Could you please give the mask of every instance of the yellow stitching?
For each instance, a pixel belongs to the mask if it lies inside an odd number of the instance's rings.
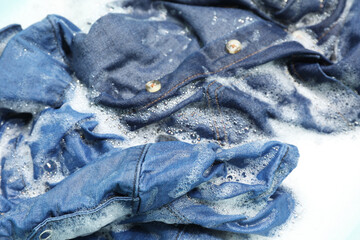
[[[233,65],[242,61],[256,54],[266,50],[267,49],[273,46],[275,46],[275,44],[273,44],[264,48],[254,52],[226,66],[221,68],[216,71],[212,72],[202,73],[195,74],[191,76],[188,77],[168,91],[161,96],[143,107],[142,106],[139,110],[145,109],[146,108],[157,102],[166,96],[170,93],[176,88],[186,82],[195,77],[203,75],[209,75],[218,73],[228,68]]]
[[[264,51],[269,48],[275,45],[276,44],[273,44],[257,51],[253,52],[253,53],[246,56],[241,59],[238,60],[228,65],[223,67],[216,71],[211,73],[211,72],[208,74],[214,74],[222,71],[229,67],[246,59],[260,52]]]
[[[336,23],[325,32],[318,38],[318,42],[324,37],[328,34],[330,33],[330,31],[334,29],[340,22],[338,22]]]
[[[336,26],[341,22],[341,18],[340,16],[337,20],[329,30],[325,32],[318,38],[318,42],[324,37]],[[344,8],[341,14],[343,14],[345,9]],[[339,7],[339,4],[338,5]]]

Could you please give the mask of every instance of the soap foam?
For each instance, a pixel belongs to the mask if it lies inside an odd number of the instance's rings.
[[[59,221],[55,221],[53,225],[51,221],[46,224],[52,226],[46,229],[43,236],[48,236],[50,233],[51,239],[57,240],[68,239],[72,239],[77,237],[84,236],[88,235],[99,230],[103,227],[117,220],[125,219],[131,212],[131,208],[126,206],[123,202],[119,201],[114,201],[109,204],[101,208],[99,207],[96,211],[82,212],[78,212],[77,215],[66,218]],[[42,240],[42,239],[40,234],[39,239]],[[44,234],[47,232],[47,235]]]
[[[291,124],[282,123],[275,120],[269,120],[276,131],[277,139],[297,145],[300,149],[301,157],[298,168],[285,180],[285,185],[294,189],[295,195],[302,205],[297,207],[296,211],[288,224],[284,225],[271,239],[290,239],[294,240],[311,239],[347,239],[352,230],[356,228],[359,221],[360,211],[359,204],[360,198],[358,184],[360,180],[358,176],[359,162],[354,156],[358,156],[359,134],[359,128],[351,132],[345,132],[329,135],[321,134],[300,128]],[[95,0],[77,1],[65,0],[44,5],[43,1],[37,0],[25,1],[8,17],[0,18],[0,27],[16,22],[21,23],[24,28],[42,19],[48,14],[52,12],[66,17],[79,26],[83,31],[87,32],[93,22],[105,13],[112,11],[105,6],[111,1],[99,1]],[[149,126],[149,131],[147,127],[133,133],[121,125],[119,130],[117,120],[119,116],[111,110],[104,108],[105,114],[97,118],[103,117],[95,131],[102,132],[114,132],[127,136],[132,140],[130,145],[153,141],[153,137],[160,127],[157,123]],[[294,31],[305,25],[318,23],[330,14],[334,10],[329,8],[324,15],[315,14],[306,16],[309,20],[304,19],[295,27]],[[8,137],[3,136],[0,143],[1,157],[7,154],[5,146],[15,132],[7,131]],[[301,93],[320,102],[317,92],[306,92],[306,89],[300,89]],[[239,239],[238,235],[227,233],[222,236],[226,239]],[[193,108],[190,107],[183,111],[189,116],[197,109],[193,104]],[[291,122],[298,117],[292,113],[284,117]],[[312,34],[307,32],[306,38],[312,48]],[[251,240],[268,239],[270,238],[252,235]],[[11,107],[15,110],[22,109],[30,109],[25,105]],[[30,111],[35,114],[44,108],[35,105],[35,109]],[[109,116],[113,118],[113,127],[107,128],[110,123],[106,121]],[[341,104],[346,104],[341,101],[341,94],[334,93],[340,98],[337,107],[341,109]],[[321,104],[320,109],[326,108],[326,99]],[[227,121],[232,122],[231,116],[237,116],[238,112],[234,112]],[[325,44],[323,52],[330,48],[330,44]],[[90,112],[95,111],[97,115],[102,115],[97,110],[90,108]],[[27,166],[27,171],[31,177],[31,166]],[[282,80],[292,82],[291,78],[286,77]],[[256,93],[266,99],[267,94]],[[133,11],[129,9],[118,9],[118,11]],[[190,142],[194,139],[189,137],[184,140]],[[159,20],[164,19],[165,15],[160,14]],[[268,94],[268,98],[275,97],[275,94]],[[353,1],[348,1],[347,10]],[[324,90],[319,98],[324,98]],[[78,109],[85,111],[79,104]],[[246,19],[238,19],[240,23]],[[329,43],[336,40],[330,38]],[[140,137],[143,133],[147,138]],[[329,209],[332,215],[329,218]],[[32,196],[38,195],[42,190]],[[334,97],[333,102],[337,102]],[[7,102],[4,106],[8,106]]]
[[[220,185],[227,182],[236,182],[250,185],[263,184],[266,182],[257,178],[258,174],[265,168],[276,155],[279,151],[279,147],[275,146],[265,155],[255,159],[247,159],[241,160],[245,167],[240,168],[229,163],[225,162],[225,164],[227,175],[223,177],[215,177],[210,180],[211,183],[219,186]]]
[[[307,105],[315,122],[322,126],[327,127],[335,131],[345,131],[351,129],[348,125],[356,126],[357,118],[356,114],[353,110],[359,108],[358,97],[354,92],[339,85],[335,85],[329,82],[325,83],[314,83],[312,79],[306,79],[306,80],[294,78],[289,72],[285,63],[281,61],[275,61],[247,70],[239,69],[236,77],[230,77],[226,78],[215,76],[211,77],[212,80],[215,80],[225,86],[245,92],[257,99],[268,104],[274,108],[280,110],[283,120],[287,122],[291,122],[296,125],[299,121],[300,117],[302,117],[298,111],[299,103],[289,103],[282,105],[278,105],[285,97],[290,96],[295,93],[307,98],[311,103]],[[252,78],[258,80],[265,79],[275,84],[268,84],[267,89],[262,88],[256,89],[251,86]],[[345,113],[349,114],[348,118],[344,117]],[[275,72],[278,74],[273,74]]]

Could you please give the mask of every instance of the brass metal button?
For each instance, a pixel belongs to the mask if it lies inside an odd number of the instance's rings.
[[[159,91],[161,89],[161,85],[160,81],[156,80],[153,80],[146,83],[146,90],[151,93]]]
[[[228,52],[228,53],[232,54],[236,54],[238,52],[242,49],[242,45],[241,45],[240,41],[239,41],[235,39],[231,40],[229,40],[226,44],[226,48]]]

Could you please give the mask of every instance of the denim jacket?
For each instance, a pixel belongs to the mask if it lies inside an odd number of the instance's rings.
[[[252,234],[269,235],[274,228],[286,222],[294,208],[295,203],[290,191],[280,186],[283,180],[296,166],[299,155],[295,146],[275,141],[266,141],[277,136],[273,122],[282,122],[325,133],[330,133],[357,126],[359,117],[359,32],[356,27],[359,16],[360,2],[341,0],[261,1],[239,0],[173,0],[169,1],[126,1],[120,6],[127,9],[126,13],[110,13],[94,23],[88,33],[84,33],[72,23],[63,17],[52,15],[24,30],[17,24],[0,29],[0,156],[1,160],[0,237],[6,239],[219,239],[234,236],[246,238]],[[107,132],[99,132],[101,112],[76,110],[73,98],[77,93],[74,86],[86,88],[89,104],[109,111],[120,127]],[[108,9],[114,10],[120,3],[114,2]]]

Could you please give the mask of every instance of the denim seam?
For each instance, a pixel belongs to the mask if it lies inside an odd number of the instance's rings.
[[[337,26],[339,26],[337,25],[341,22],[339,21],[335,23],[334,22],[333,26],[330,27],[327,31],[323,32],[323,33],[317,40],[318,42],[331,32],[331,30],[332,30]]]
[[[229,64],[217,70],[212,72],[202,73],[195,74],[188,77],[183,80],[161,96],[143,107],[142,107],[138,110],[141,110],[147,108],[153,104],[159,101],[168,95],[175,89],[181,85],[185,83],[193,78],[197,77],[202,75],[207,76],[218,73],[232,66],[233,65],[245,60],[250,57],[255,55],[266,50],[271,47],[275,46],[277,44],[271,44],[271,45],[256,51],[248,55]]]
[[[179,220],[182,222],[187,222],[188,224],[192,224],[192,222],[187,218],[183,215],[178,212],[173,208],[169,205],[172,203],[168,203],[170,204],[165,205],[165,208],[174,216]]]
[[[342,11],[342,12],[338,18],[329,29],[322,34],[317,40],[318,42],[327,35],[341,22],[341,16],[344,12],[345,8]],[[337,7],[340,5],[340,2],[338,2]],[[346,5],[347,0],[345,3]]]
[[[228,143],[227,134],[224,122],[223,116],[220,105],[218,99],[217,91],[222,87],[224,86],[215,80],[213,82],[208,85],[206,93],[207,95],[209,109],[212,110],[211,106],[212,98],[210,97],[209,90],[210,86],[214,84],[215,82],[220,85],[214,90],[215,100],[216,106],[217,104],[218,115],[220,115],[220,120],[223,126],[224,135],[225,143]],[[220,138],[220,132],[217,126],[217,121],[215,120],[213,120],[214,124],[214,126],[216,129],[216,134],[218,143],[221,144],[222,140]]]
[[[142,164],[145,158],[145,156],[150,145],[144,145],[139,156],[134,173],[133,184],[133,190],[132,197],[133,199],[138,198],[139,200],[137,204],[139,204],[138,205],[135,212],[135,202],[134,200],[132,206],[133,212],[139,213],[138,212],[141,204],[141,200],[138,195],[139,195],[139,186],[141,170]]]
[[[172,215],[177,219],[181,222],[180,223],[184,222],[184,219],[183,219],[179,216],[171,209],[170,209],[168,205],[163,206],[169,211],[170,215]]]

